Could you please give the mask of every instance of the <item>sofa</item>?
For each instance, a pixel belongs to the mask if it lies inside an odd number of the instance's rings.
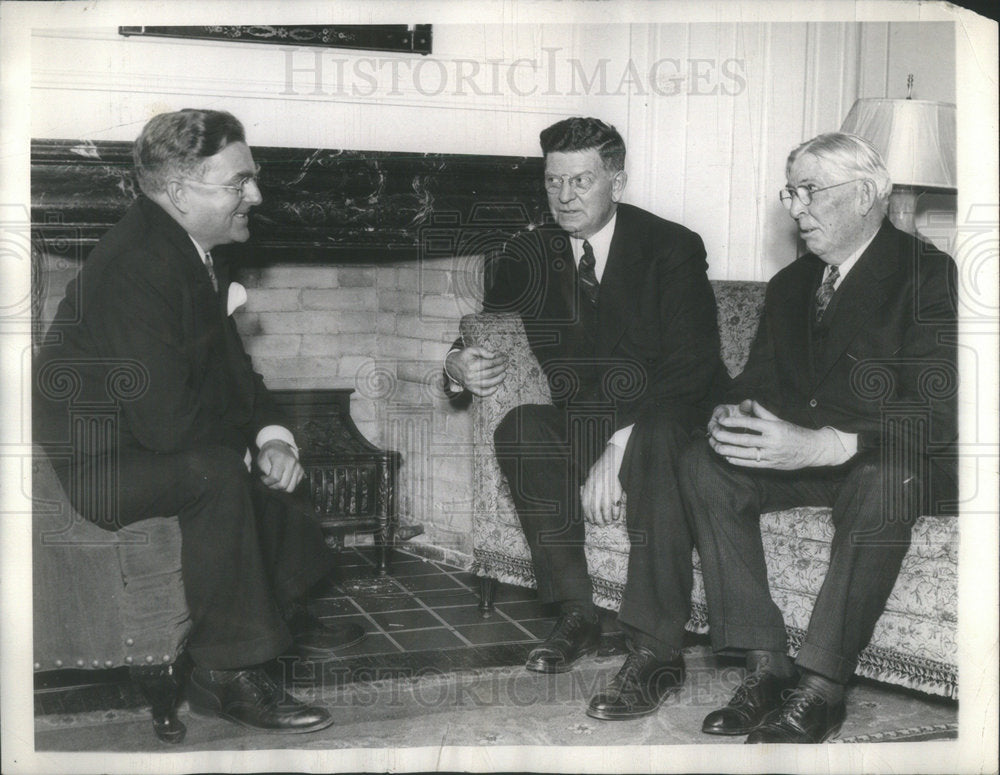
[[[955,518],[924,516],[918,520],[896,584],[867,648],[860,655],[856,675],[953,699],[957,698],[957,568],[958,526]],[[483,314],[465,315],[460,328],[467,345],[478,344],[507,355],[508,376],[495,394],[472,402],[474,491],[473,500],[473,573],[481,579],[482,610],[486,616],[491,611],[497,582],[533,588],[535,583],[529,551],[504,479],[495,460],[492,433],[503,416],[515,406],[528,403],[552,403],[547,380],[529,347],[522,323],[517,315]],[[826,574],[833,531],[828,508],[803,507],[761,515],[761,526],[772,596],[784,615],[792,655],[798,652],[816,596]],[[745,364],[762,309],[765,284],[756,282],[712,281],[718,308],[722,358],[731,376],[739,373]],[[623,593],[629,548],[626,532],[621,525],[588,526],[585,551],[593,584],[595,605],[617,611]],[[699,561],[695,550],[694,588],[688,630],[700,634],[708,631],[707,611]]]

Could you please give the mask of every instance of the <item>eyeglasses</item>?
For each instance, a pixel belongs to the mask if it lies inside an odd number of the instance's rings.
[[[850,180],[824,187],[817,188],[811,185],[806,185],[794,187],[786,186],[779,191],[779,198],[786,209],[791,209],[793,195],[798,198],[801,204],[806,207],[810,206],[814,194],[820,192],[858,181],[865,180],[864,178]]]
[[[253,175],[245,177],[234,184],[228,184],[212,183],[190,178],[183,179],[200,185],[223,189],[227,189],[233,192],[241,199],[245,198],[249,192],[247,188],[251,183],[258,186],[258,178],[260,171],[260,165],[255,165],[255,171]]]
[[[581,194],[585,193],[591,189],[596,181],[596,178],[591,174],[586,173],[570,177],[568,176],[547,175],[543,178],[546,191],[553,194],[559,193],[561,191],[564,181],[569,183],[571,189],[577,194]]]

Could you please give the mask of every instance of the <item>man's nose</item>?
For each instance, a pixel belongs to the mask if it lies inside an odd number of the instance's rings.
[[[564,203],[570,201],[576,197],[576,193],[571,180],[566,179],[566,180],[561,181],[559,192],[559,200]]]
[[[797,193],[795,193],[791,196],[790,203],[789,212],[792,218],[796,220],[808,210],[807,206],[802,203]]]
[[[244,201],[252,205],[258,205],[263,202],[263,197],[257,181],[256,179],[252,179],[245,184],[244,193]]]

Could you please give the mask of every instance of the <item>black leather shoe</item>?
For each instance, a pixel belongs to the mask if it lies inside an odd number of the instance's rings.
[[[359,643],[365,636],[365,630],[357,624],[351,623],[336,625],[323,623],[303,606],[296,606],[286,617],[286,622],[294,638],[294,651],[301,657],[312,659],[320,659],[332,656],[337,651]]]
[[[598,619],[588,620],[579,611],[561,615],[549,636],[529,653],[525,669],[543,673],[560,673],[568,671],[579,658],[596,651],[600,638],[600,625]]]
[[[758,727],[749,734],[746,743],[822,743],[839,731],[846,714],[846,709],[843,700],[832,705],[815,693],[800,688],[793,691],[780,707],[769,714]]]
[[[634,647],[606,691],[593,697],[588,705],[587,716],[604,720],[622,720],[638,718],[654,713],[669,694],[679,689],[684,682],[684,666],[682,657],[669,661],[659,660],[648,648]]]
[[[767,672],[753,672],[748,674],[727,705],[708,714],[703,721],[702,729],[704,733],[718,735],[744,735],[758,727],[768,713],[780,707],[789,692],[795,687],[797,680],[795,676],[784,679]]]
[[[192,672],[188,690],[188,701],[192,712],[200,715],[215,716],[254,730],[285,734],[314,732],[330,726],[333,721],[328,711],[319,707],[309,706],[295,699],[282,689],[260,668],[241,670],[210,670],[196,667]]]

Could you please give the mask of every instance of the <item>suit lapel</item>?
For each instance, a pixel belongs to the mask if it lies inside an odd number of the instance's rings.
[[[891,229],[884,225],[838,288],[836,303],[827,322],[829,333],[825,346],[816,364],[815,376],[816,384],[822,381],[847,348],[871,314],[886,302],[887,294],[884,282],[898,270],[898,255]]]
[[[642,248],[630,227],[627,209],[619,206],[615,228],[601,282],[598,309],[599,332],[598,350],[601,355],[609,355],[615,348],[638,313],[638,307],[635,301],[638,297],[638,290],[633,285],[644,275],[638,269],[644,258]]]
[[[772,328],[776,349],[781,362],[801,365],[795,372],[804,387],[813,371],[813,354],[810,340],[811,318],[814,309],[813,298],[824,268],[823,262],[815,256],[807,255],[799,259],[800,264],[788,283],[784,285],[781,294],[775,297]]]

